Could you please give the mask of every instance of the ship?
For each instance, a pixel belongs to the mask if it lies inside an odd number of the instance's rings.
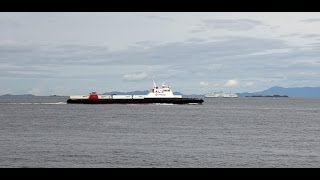
[[[93,92],[88,95],[83,95],[71,96],[67,101],[68,104],[201,104],[204,102],[203,99],[182,97],[182,95],[174,95],[173,92],[169,86],[163,83],[161,87],[158,87],[154,81],[153,82],[154,85],[147,95],[118,95],[114,94],[110,95],[100,95],[96,92]]]
[[[231,93],[225,93],[221,91],[222,92],[212,92],[205,95],[206,98],[237,98],[238,96],[237,94],[233,93],[229,92]]]

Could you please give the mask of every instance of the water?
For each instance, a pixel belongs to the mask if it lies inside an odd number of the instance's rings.
[[[97,105],[65,104],[67,97],[33,97],[19,98],[13,97],[0,97],[0,167],[128,167],[255,167],[305,167],[320,168],[320,100],[283,98],[276,99],[268,98],[206,99],[203,105]]]

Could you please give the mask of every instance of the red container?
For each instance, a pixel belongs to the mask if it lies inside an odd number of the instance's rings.
[[[92,92],[91,94],[90,92],[89,99],[89,100],[93,101],[98,100],[98,94],[97,96],[96,92]]]

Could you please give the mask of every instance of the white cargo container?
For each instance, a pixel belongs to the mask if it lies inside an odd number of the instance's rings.
[[[100,95],[99,94],[98,99],[111,99],[111,95]]]
[[[73,96],[70,96],[70,99],[89,99],[89,96],[85,95],[77,95]]]
[[[144,99],[145,97],[145,95],[133,95],[133,99]]]
[[[132,95],[113,95],[112,98],[115,99],[132,99]]]

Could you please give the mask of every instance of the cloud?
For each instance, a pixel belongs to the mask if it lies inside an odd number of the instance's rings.
[[[245,85],[246,87],[251,86],[255,85],[254,84],[254,82],[246,82]]]
[[[300,36],[303,38],[310,38],[315,39],[316,38],[320,38],[320,34],[308,34]]]
[[[131,48],[119,51],[108,51],[108,48],[104,46],[93,46],[76,44],[72,45],[41,45],[31,44],[20,46],[13,45],[12,43],[8,42],[0,44],[0,50],[4,56],[0,56],[0,60],[7,62],[15,63],[26,65],[26,64],[49,65],[58,65],[71,66],[80,65],[84,66],[107,65],[115,65],[124,64],[128,66],[135,65],[150,65],[154,66],[175,65],[192,65],[202,63],[208,65],[209,63],[211,69],[220,68],[223,61],[228,57],[235,57],[238,55],[245,55],[252,53],[259,52],[271,49],[288,48],[281,40],[256,38],[234,37],[229,37],[216,42],[194,42],[190,41],[182,42],[168,43],[152,46],[147,49]],[[13,53],[18,51],[22,53]]]
[[[136,42],[132,45],[130,45],[130,47],[134,47],[138,49],[138,48],[142,49],[140,48],[149,48],[153,47],[158,43],[154,41],[138,41]]]
[[[201,81],[200,84],[200,86],[205,87],[209,85],[209,83],[205,81]]]
[[[0,42],[0,47],[5,46],[10,46],[18,44],[14,41],[10,40],[3,40],[1,41]]]
[[[190,30],[189,29],[189,33],[200,33],[206,31],[206,28],[202,27],[197,27],[195,28],[194,28]]]
[[[248,19],[205,19],[207,20],[203,20],[204,26],[211,29],[223,29],[233,31],[233,30],[238,31],[243,31],[252,29],[256,27],[257,26],[262,25],[264,24],[260,21]]]
[[[303,34],[299,33],[290,33],[288,34],[283,34],[278,37],[299,37]]]
[[[17,53],[30,52],[35,49],[34,48],[34,47],[27,44],[11,40],[4,40],[0,41],[0,53]]]
[[[11,19],[0,19],[0,24],[1,28],[17,28],[21,27],[21,23],[17,22],[18,21],[14,21]]]
[[[149,14],[151,15],[143,15],[144,17],[157,20],[166,21],[172,22],[175,20],[172,18],[167,17],[156,15]]]
[[[225,87],[233,87],[238,86],[238,84],[237,80],[228,80],[224,86]]]
[[[259,76],[266,78],[273,71],[286,70],[281,68],[288,65],[287,58],[291,59],[300,54],[299,61],[302,57],[303,52],[295,51],[290,51],[276,54],[268,53],[252,55],[257,52],[264,52],[269,49],[286,49],[291,47],[280,40],[273,39],[241,37],[233,36],[235,37],[220,38],[220,41],[204,41],[196,42],[190,41],[158,44],[146,49],[130,48],[119,51],[108,51],[108,48],[104,46],[91,46],[78,44],[60,45],[46,45],[28,44],[24,46],[30,51],[20,51],[20,53],[13,53],[13,51],[4,51],[0,57],[0,62],[7,62],[4,64],[0,64],[0,69],[5,70],[0,72],[2,78],[21,79],[21,81],[29,78],[36,79],[46,79],[51,82],[66,81],[69,83],[77,83],[81,80],[91,84],[93,80],[97,83],[108,81],[108,79],[118,82],[122,80],[131,81],[141,81],[145,79],[151,74],[156,76],[155,78],[161,80],[170,80],[173,85],[191,93],[199,91],[194,86],[193,81],[201,81],[203,77],[213,79],[221,84],[224,79],[231,79],[230,75],[241,79],[248,76],[252,77]],[[108,88],[117,88],[121,86],[126,86],[119,83],[114,83],[112,87],[108,86]],[[318,49],[312,50],[315,58],[318,54]],[[275,63],[275,58],[281,61]],[[184,81],[187,77],[191,81]],[[270,68],[270,72],[265,72]]]
[[[224,64],[208,64],[205,68],[211,71],[217,71],[222,69],[223,65]]]
[[[78,44],[60,45],[49,45],[25,44],[22,46],[17,46],[11,42],[3,42],[2,47],[11,47],[9,48],[3,48],[0,57],[0,79],[9,78],[13,81],[24,82],[29,78],[32,85],[31,80],[40,79],[46,80],[52,84],[62,81],[77,85],[80,82],[89,84],[93,82],[98,86],[98,83],[103,84],[103,82],[111,80],[118,83],[109,83],[108,88],[115,89],[121,88],[126,89],[127,84],[123,83],[121,85],[121,80],[132,81],[141,81],[147,78],[148,75],[155,75],[156,80],[168,80],[176,87],[188,93],[194,93],[199,91],[199,84],[196,88],[194,82],[199,82],[205,79],[211,79],[222,86],[225,84],[223,80],[236,78],[242,82],[254,81],[254,86],[238,86],[239,90],[246,87],[251,88],[263,88],[266,86],[265,82],[280,83],[288,83],[293,81],[290,79],[297,79],[302,69],[307,69],[311,71],[318,71],[319,67],[319,44],[310,45],[308,49],[295,47],[280,39],[257,38],[236,36],[229,37],[224,38],[220,38],[219,41],[184,41],[180,42],[156,44],[147,49],[139,48],[130,48],[118,51],[109,51],[107,47],[103,46],[91,46]],[[282,72],[288,79],[272,77],[279,72]],[[143,83],[137,83],[137,90],[146,86]],[[208,82],[203,81],[202,87],[210,86]],[[24,48],[18,53],[13,53],[20,48]],[[311,81],[317,82],[317,79],[312,77]],[[255,76],[258,80],[251,78]],[[188,77],[188,81],[184,80]]]
[[[300,20],[303,22],[311,23],[314,22],[320,22],[320,18],[312,18],[308,19]]]
[[[144,80],[148,77],[147,73],[143,72],[139,72],[137,73],[133,73],[125,74],[123,77],[124,80],[131,81],[140,81]]]

